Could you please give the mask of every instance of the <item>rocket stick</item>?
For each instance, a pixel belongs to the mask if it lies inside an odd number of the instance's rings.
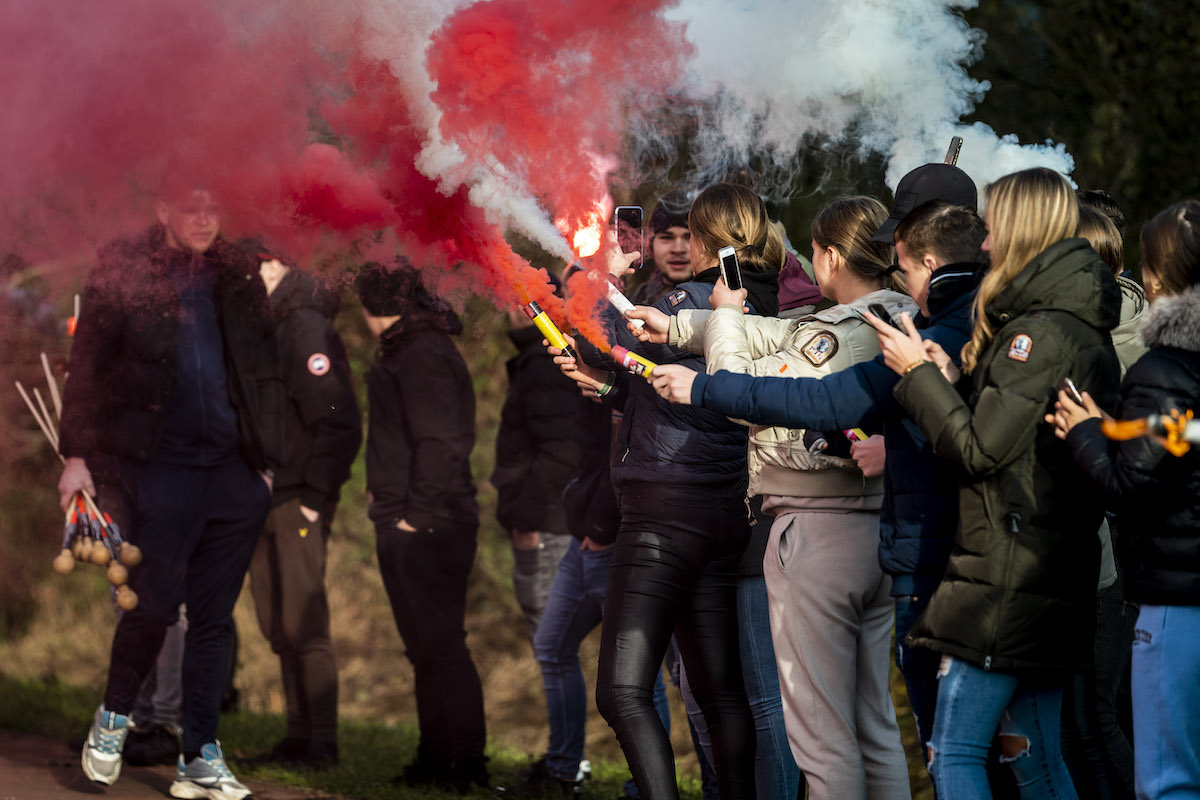
[[[62,402],[56,379],[54,377],[46,354],[43,352],[40,354],[43,367],[47,380],[52,402],[56,413],[56,418],[61,419],[62,409]]]

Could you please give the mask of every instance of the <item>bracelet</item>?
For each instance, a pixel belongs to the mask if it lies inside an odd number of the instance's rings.
[[[928,361],[925,359],[918,359],[910,364],[903,370],[902,374],[906,375],[915,369],[923,364],[928,363],[933,363]]]
[[[599,397],[607,396],[613,388],[616,374],[610,371],[607,374],[605,383],[602,388],[596,390],[596,395]]]

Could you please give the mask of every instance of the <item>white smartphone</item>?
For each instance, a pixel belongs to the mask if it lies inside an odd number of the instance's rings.
[[[730,289],[737,290],[742,289],[743,285],[735,249],[731,246],[720,248],[718,255],[721,274],[726,284]]]

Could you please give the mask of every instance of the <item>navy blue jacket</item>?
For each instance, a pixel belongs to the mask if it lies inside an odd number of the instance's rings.
[[[879,356],[823,378],[758,377],[721,371],[711,376],[698,375],[692,389],[692,404],[756,424],[780,425],[826,431],[859,427],[884,434],[886,451],[879,551],[880,566],[893,578],[892,596],[929,595],[941,579],[954,540],[958,517],[959,474],[953,465],[935,456],[927,440],[895,399],[892,390],[899,378]],[[958,264],[941,267],[932,275],[929,296],[930,319],[917,318],[922,337],[936,342],[958,363],[961,350],[969,337],[971,304],[981,275],[978,264]]]
[[[623,419],[613,453],[612,482],[618,489],[627,481],[693,485],[720,485],[747,482],[747,428],[730,421],[725,415],[700,408],[672,404],[657,395],[646,380],[635,378],[629,382],[627,393],[614,393],[613,397],[623,398]],[[628,330],[623,319],[607,308],[606,317],[610,340],[658,364],[682,364],[703,373],[705,364],[703,356],[673,347],[639,342]],[[675,290],[653,305],[670,316],[684,309],[710,309],[709,298],[720,270],[712,268],[677,286]],[[770,313],[777,311],[777,301],[771,287],[777,280],[777,272],[761,273],[745,272],[744,278],[751,291],[751,303],[765,305]],[[580,348],[585,361],[606,369],[623,369],[593,348]]]

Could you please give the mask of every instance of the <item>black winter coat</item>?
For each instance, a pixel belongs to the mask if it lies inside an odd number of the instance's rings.
[[[332,324],[341,303],[338,295],[309,275],[294,269],[286,274],[270,296],[283,379],[290,402],[284,405],[285,458],[275,474],[272,500],[275,505],[299,497],[303,505],[319,511],[338,500],[341,486],[347,479],[362,439],[361,418],[353,387],[347,355],[341,339]]]
[[[188,258],[187,254],[167,246],[164,228],[157,224],[138,237],[116,241],[99,251],[97,264],[89,274],[71,355],[69,377],[64,390],[60,451],[66,458],[103,454],[154,461],[162,437],[175,373],[180,325],[178,293],[166,267],[172,259]],[[281,462],[283,391],[266,292],[259,274],[258,261],[248,252],[219,238],[201,257],[213,276],[214,302],[222,335],[230,401],[237,416],[240,453],[251,467],[260,470]]]
[[[407,307],[397,322],[382,334],[375,360],[368,373],[369,416],[366,455],[367,485],[370,497],[369,516],[377,526],[392,528],[402,519],[421,532],[478,525],[476,491],[469,460],[475,439],[475,399],[472,381],[465,362],[449,335],[461,333],[462,325],[452,311],[439,301]]]
[[[1118,558],[1124,570],[1126,597],[1134,601],[1157,605],[1200,605],[1200,452],[1195,448],[1176,458],[1150,437],[1110,443],[1100,430],[1099,420],[1090,420],[1074,428],[1066,438],[1080,467],[1105,491],[1119,514]],[[1175,297],[1158,299],[1150,308],[1140,328],[1141,338],[1151,348],[1127,372],[1121,387],[1116,417],[1130,420],[1177,410],[1200,410],[1200,288],[1194,287]]]
[[[513,329],[508,335],[519,352],[507,362],[508,386],[496,440],[495,467],[490,481],[498,492],[496,512],[498,521],[507,533],[541,531],[563,534],[568,531],[562,500],[563,489],[577,466],[579,451],[575,427],[579,392],[573,381],[565,377],[541,345],[542,335],[534,326]]]
[[[962,658],[984,668],[1018,672],[1047,669],[1078,670],[1091,663],[1096,616],[1095,590],[1099,564],[1098,530],[1105,500],[1073,464],[1069,450],[1043,419],[1056,399],[1055,383],[1069,376],[1104,408],[1113,407],[1120,368],[1108,333],[1119,321],[1120,291],[1110,272],[1084,239],[1070,239],[1052,245],[1029,264],[986,308],[995,333],[975,368],[960,384],[969,394],[965,401],[932,364],[922,365],[901,378],[894,393],[932,443],[935,452],[961,468],[960,525],[944,579],[907,639],[913,644]]]

